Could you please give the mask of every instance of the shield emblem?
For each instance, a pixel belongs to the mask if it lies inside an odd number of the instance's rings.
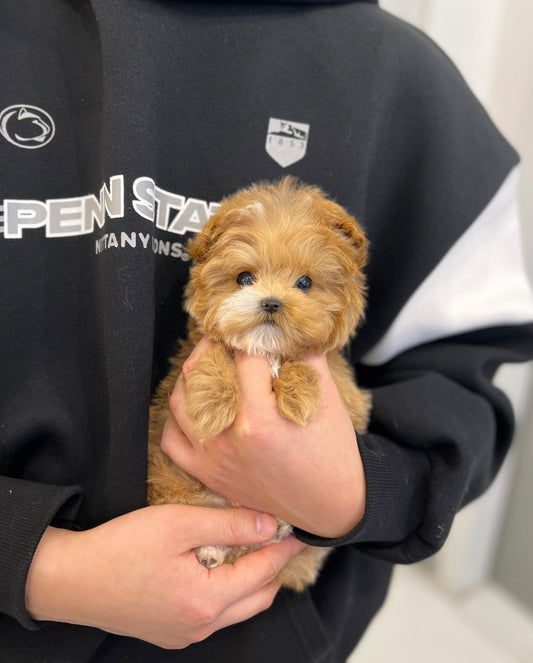
[[[274,118],[270,118],[269,122],[265,148],[270,157],[276,161],[281,167],[285,168],[305,157],[309,133],[310,125],[301,123]]]

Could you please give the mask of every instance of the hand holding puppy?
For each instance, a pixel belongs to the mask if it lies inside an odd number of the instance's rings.
[[[242,509],[214,509],[176,505],[165,505],[141,509],[114,519],[90,530],[77,532],[49,527],[42,538],[33,559],[26,587],[26,607],[35,620],[57,621],[96,627],[111,633],[139,638],[164,648],[179,649],[204,639],[217,630],[249,618],[270,607],[279,585],[272,581],[288,560],[302,550],[303,545],[291,537],[245,556],[234,564],[208,570],[197,562],[193,549],[208,541],[221,544],[262,544],[274,534],[277,525],[273,517]]]
[[[365,506],[365,482],[363,468],[352,423],[329,371],[326,358],[322,356],[311,356],[305,359],[319,376],[320,399],[317,416],[304,427],[286,419],[279,414],[272,386],[271,367],[266,358],[235,351],[235,363],[242,401],[241,409],[232,425],[214,438],[200,442],[186,411],[185,396],[187,378],[202,355],[214,344],[204,337],[184,365],[183,376],[178,381],[170,399],[171,414],[165,426],[161,445],[163,450],[174,462],[212,489],[238,504],[275,514],[299,528],[325,537],[336,538],[353,529],[362,518]]]

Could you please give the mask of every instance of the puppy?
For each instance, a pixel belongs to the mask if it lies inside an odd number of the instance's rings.
[[[223,200],[219,209],[188,247],[193,263],[185,293],[185,308],[190,317],[188,336],[171,362],[171,370],[159,387],[150,411],[148,498],[150,504],[175,503],[219,507],[233,505],[175,465],[160,450],[161,433],[169,411],[168,400],[185,360],[204,334],[217,343],[201,357],[186,381],[186,407],[200,441],[210,438],[231,426],[240,407],[240,397],[233,359],[234,348],[267,357],[272,367],[272,386],[281,416],[305,426],[315,416],[319,403],[318,375],[302,358],[308,353],[326,354],[330,370],[356,431],[365,432],[370,410],[370,395],[356,386],[351,368],[340,352],[352,335],[363,314],[365,301],[365,280],[362,270],[366,262],[367,242],[361,228],[353,218],[316,188],[285,178],[280,183],[255,185]],[[299,590],[314,582],[329,548],[308,547],[288,563],[277,578],[281,585]],[[252,549],[248,547],[207,546],[196,550],[198,560],[210,569],[224,562],[231,562]],[[276,541],[290,533],[290,526],[280,521]]]

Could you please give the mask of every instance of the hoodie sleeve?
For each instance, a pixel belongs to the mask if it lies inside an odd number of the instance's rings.
[[[480,495],[488,486],[500,467],[512,438],[513,414],[507,398],[492,383],[493,374],[500,363],[523,361],[533,357],[533,324],[480,330],[441,340],[408,351],[384,365],[363,369],[364,381],[372,387],[374,396],[373,432],[361,438],[360,443],[368,484],[367,511],[363,520],[348,538],[363,550],[390,561],[411,562],[424,558],[440,549],[460,508]]]
[[[39,628],[39,623],[30,618],[25,607],[25,588],[28,572],[35,550],[46,527],[52,523],[60,525],[64,521],[71,521],[79,506],[80,494],[76,487],[56,487],[33,482],[5,477],[0,478],[0,611],[12,617],[29,629]]]

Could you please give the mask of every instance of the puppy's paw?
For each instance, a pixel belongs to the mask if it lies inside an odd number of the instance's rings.
[[[217,435],[231,426],[236,416],[238,409],[234,401],[224,401],[211,399],[209,394],[198,390],[191,398],[187,397],[187,413],[191,420],[193,428],[200,441],[204,441]]]
[[[278,519],[277,531],[272,540],[272,542],[276,543],[289,536],[293,531],[292,526],[288,523],[280,519]]]
[[[314,369],[304,362],[296,361],[283,364],[277,377],[273,382],[273,389],[277,398],[278,410],[282,416],[303,426],[315,417],[317,411],[320,393],[318,376]]]
[[[199,563],[209,569],[211,569],[221,565],[225,562],[226,556],[230,548],[227,546],[203,546],[195,549],[195,554]]]
[[[197,366],[191,371],[186,380],[186,411],[200,440],[204,440],[215,436],[229,427],[233,423],[240,406],[240,396],[234,366],[228,361],[226,356],[217,347],[216,351],[208,352],[199,358]]]

